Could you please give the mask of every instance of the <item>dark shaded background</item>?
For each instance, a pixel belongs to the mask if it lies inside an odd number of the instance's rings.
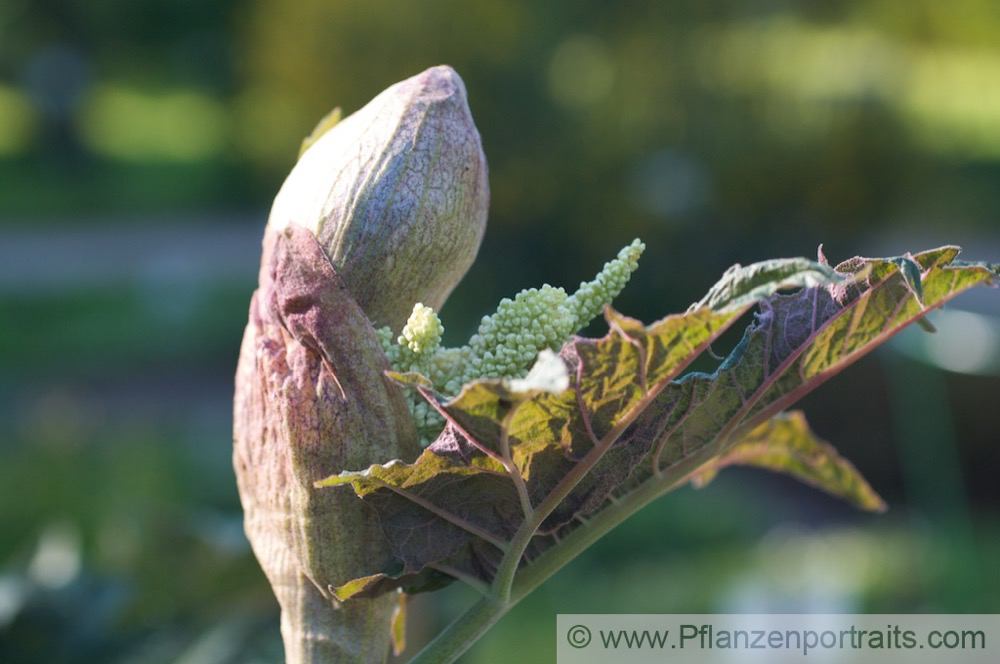
[[[648,321],[688,306],[731,264],[784,255],[813,255],[820,242],[832,262],[857,254],[893,255],[948,243],[962,244],[969,259],[1000,260],[1000,4],[992,0],[815,2],[703,0],[405,2],[300,0],[96,2],[7,0],[0,4],[0,662],[275,663],[281,660],[275,604],[245,541],[230,460],[232,376],[269,204],[294,160],[300,140],[334,104],[353,111],[386,86],[434,64],[449,63],[464,77],[490,165],[493,196],[489,228],[478,261],[445,310],[446,341],[459,344],[501,297],[544,282],[573,287],[638,235],[649,249],[617,308]],[[513,652],[554,660],[556,613],[747,611],[1000,612],[1000,418],[1000,296],[983,288],[933,316],[938,335],[909,330],[802,402],[816,430],[856,463],[892,506],[888,515],[866,516],[787,479],[753,471],[728,471],[706,490],[681,490],[644,511],[563,571],[497,626],[463,661],[492,662]],[[472,598],[460,587],[415,600],[410,641],[418,646]]]

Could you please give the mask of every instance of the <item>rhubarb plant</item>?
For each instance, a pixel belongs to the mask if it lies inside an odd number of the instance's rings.
[[[474,257],[486,219],[485,162],[457,74],[441,66],[391,88],[352,117],[322,124],[277,198],[265,235],[260,287],[254,297],[237,375],[234,457],[248,535],[282,607],[282,630],[288,662],[383,662],[390,639],[401,650],[403,596],[460,581],[478,590],[483,597],[412,658],[414,662],[452,662],[507,611],[580,552],[651,501],[684,484],[704,485],[728,465],[750,465],[786,473],[870,511],[886,505],[852,465],[812,432],[793,403],[898,332],[969,288],[995,283],[999,266],[960,261],[957,246],[889,258],[851,258],[833,266],[820,251],[816,259],[779,259],[731,268],[690,308],[647,325],[617,312],[609,304],[635,270],[642,245],[637,240],[573,295],[549,286],[525,291],[488,316],[467,345],[441,348],[442,324],[437,312]],[[741,340],[710,374],[690,370],[691,363],[752,311]],[[602,309],[610,331],[596,340],[573,335]]]

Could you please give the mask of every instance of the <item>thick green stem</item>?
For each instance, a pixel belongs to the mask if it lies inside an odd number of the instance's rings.
[[[487,597],[480,600],[447,627],[410,660],[410,664],[446,664],[453,662],[498,621],[517,601],[503,602],[493,597]]]

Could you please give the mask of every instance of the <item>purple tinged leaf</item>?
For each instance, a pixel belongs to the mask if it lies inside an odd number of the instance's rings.
[[[718,283],[713,286],[702,300],[691,307],[694,308],[707,307],[714,310],[743,306],[771,293],[778,289],[810,287],[841,281],[845,278],[828,266],[820,248],[819,263],[802,258],[776,259],[760,262],[744,267],[737,263],[728,269]]]
[[[815,436],[800,411],[791,411],[774,417],[755,428],[724,454],[704,466],[695,477],[694,482],[697,486],[705,486],[722,468],[732,465],[748,465],[786,473],[848,501],[860,508],[872,511],[885,511],[886,505],[850,462],[839,455],[833,446]]]
[[[391,375],[394,379],[421,390],[449,421],[443,433],[413,464],[393,462],[358,472],[346,472],[319,482],[317,486],[350,485],[379,512],[384,530],[401,565],[335,588],[338,598],[377,595],[399,585],[414,593],[439,584],[436,574],[426,572],[433,563],[441,563],[476,578],[489,580],[503,553],[502,548],[526,518],[518,499],[516,484],[504,463],[513,465],[527,489],[530,504],[537,506],[595,444],[590,422],[606,433],[630,398],[612,394],[617,390],[635,396],[649,390],[645,383],[651,375],[662,386],[720,334],[739,313],[702,310],[665,318],[646,331],[638,322],[608,311],[614,331],[602,340],[576,339],[563,354],[575,377],[591,392],[617,405],[583,416],[576,388],[560,393],[514,393],[502,381],[478,381],[466,386],[455,399],[444,404],[413,375]],[[573,519],[576,512],[596,509],[643,456],[634,454],[586,480],[546,525],[551,530]],[[595,364],[611,356],[619,366],[618,381],[608,381]],[[499,442],[506,432],[510,453],[506,458]],[[625,337],[625,329],[644,338]],[[624,457],[617,449],[608,460]],[[614,364],[605,368],[614,374]],[[590,359],[581,360],[576,351]]]
[[[956,247],[943,247],[912,256],[912,262],[921,272],[922,303],[917,300],[911,284],[892,259],[851,259],[837,267],[838,272],[855,275],[855,280],[839,287],[806,291],[794,295],[772,298],[769,310],[764,309],[747,334],[766,342],[766,360],[762,366],[764,379],[753,396],[756,403],[744,428],[753,426],[779,412],[865,354],[929,312],[972,286],[991,284],[998,275],[983,264],[953,263],[960,250]]]
[[[837,272],[854,278],[832,286],[806,289],[790,295],[777,294],[761,302],[756,318],[732,353],[714,374],[693,374],[671,384],[660,397],[660,403],[644,412],[636,422],[636,435],[643,439],[656,438],[650,465],[639,478],[660,473],[705,447],[711,455],[721,454],[756,428],[928,311],[974,285],[990,283],[996,275],[982,265],[949,266],[959,250],[948,247],[919,254],[913,258],[923,271],[924,306],[918,303],[893,259],[852,259],[837,266]],[[655,431],[668,432],[657,438]]]
[[[573,380],[565,393],[516,394],[501,382],[481,381],[466,386],[456,399],[444,403],[415,377],[395,377],[418,388],[449,422],[441,436],[414,464],[391,463],[327,479],[322,484],[350,484],[380,515],[382,526],[400,566],[338,588],[338,595],[374,595],[401,584],[409,590],[428,589],[443,573],[490,584],[510,542],[527,526],[535,536],[520,558],[523,565],[582,523],[586,516],[647,482],[660,483],[664,491],[692,478],[691,469],[713,470],[740,460],[791,472],[869,508],[879,501],[848,464],[809,435],[797,416],[774,419],[782,410],[907,325],[964,290],[997,279],[996,271],[979,264],[953,263],[958,249],[946,247],[912,256],[923,291],[922,306],[895,259],[850,259],[829,276],[824,265],[798,258],[731,270],[700,306],[648,326],[610,310],[606,314],[612,331],[602,339],[572,339],[560,353]],[[713,374],[678,375],[756,300],[760,308],[740,343]],[[768,443],[758,440],[767,432],[784,434]],[[791,286],[804,286],[789,295],[775,292]]]

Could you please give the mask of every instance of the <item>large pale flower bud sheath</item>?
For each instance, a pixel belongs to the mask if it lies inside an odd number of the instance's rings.
[[[316,236],[342,279],[375,326],[389,325],[398,333],[417,301],[438,310],[473,262],[485,229],[489,195],[486,163],[461,80],[449,66],[438,66],[391,87],[318,138],[301,157],[277,195],[268,224],[277,231],[292,223],[308,228]]]
[[[302,156],[276,198],[265,234],[259,286],[253,297],[237,370],[234,406],[234,462],[248,537],[280,603],[287,663],[382,662],[387,654],[393,596],[336,603],[327,590],[392,562],[375,514],[351,492],[314,488],[314,482],[333,474],[395,459],[413,460],[419,452],[415,428],[401,390],[383,375],[388,366],[372,324],[401,327],[416,301],[439,307],[473,261],[484,230],[488,195],[485,159],[469,111],[462,82],[449,67],[436,67],[386,90],[365,107],[323,134]]]

